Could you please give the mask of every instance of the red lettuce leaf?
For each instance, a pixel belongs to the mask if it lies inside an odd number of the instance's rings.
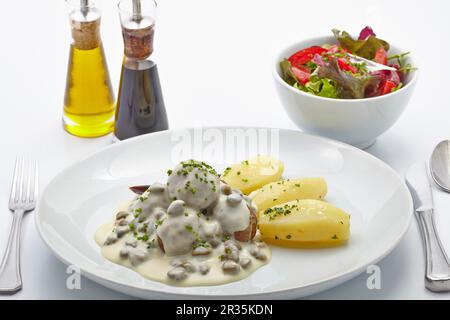
[[[376,37],[376,35],[371,27],[367,26],[360,32],[360,34],[358,40],[365,40],[370,36]]]

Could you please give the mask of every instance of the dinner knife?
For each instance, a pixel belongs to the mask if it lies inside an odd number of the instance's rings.
[[[432,191],[430,181],[428,177],[428,167],[426,163],[421,163],[412,166],[406,173],[406,182],[411,192],[413,199],[415,212],[419,223],[425,244],[426,260],[426,266],[425,285],[427,289],[437,292],[450,291],[450,263],[438,235],[435,224],[433,209],[434,209]]]

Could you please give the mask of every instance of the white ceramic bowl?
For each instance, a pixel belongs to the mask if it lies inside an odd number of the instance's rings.
[[[345,142],[361,148],[367,148],[375,142],[376,138],[390,128],[398,119],[409,102],[414,89],[417,77],[417,71],[409,74],[406,78],[404,87],[396,92],[387,95],[372,98],[347,100],[318,97],[301,91],[291,86],[283,80],[280,74],[279,62],[301,49],[314,45],[329,44],[335,44],[336,40],[332,37],[318,37],[296,43],[281,51],[275,58],[273,73],[277,90],[283,105],[290,119],[300,128],[305,131]],[[406,52],[392,45],[389,55]],[[410,57],[409,62],[416,67],[414,60]]]

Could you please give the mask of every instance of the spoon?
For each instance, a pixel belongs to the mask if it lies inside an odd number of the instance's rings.
[[[440,187],[445,191],[450,193],[450,140],[445,140],[438,144],[434,150],[431,157],[430,161],[430,165],[431,175],[436,184]]]

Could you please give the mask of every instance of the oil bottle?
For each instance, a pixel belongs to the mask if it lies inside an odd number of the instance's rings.
[[[114,96],[100,34],[101,13],[91,0],[67,0],[70,12],[69,16],[72,37],[66,83],[64,106],[63,125],[66,131],[76,136],[83,137],[96,137],[108,134],[114,129],[114,109],[115,105]]]

